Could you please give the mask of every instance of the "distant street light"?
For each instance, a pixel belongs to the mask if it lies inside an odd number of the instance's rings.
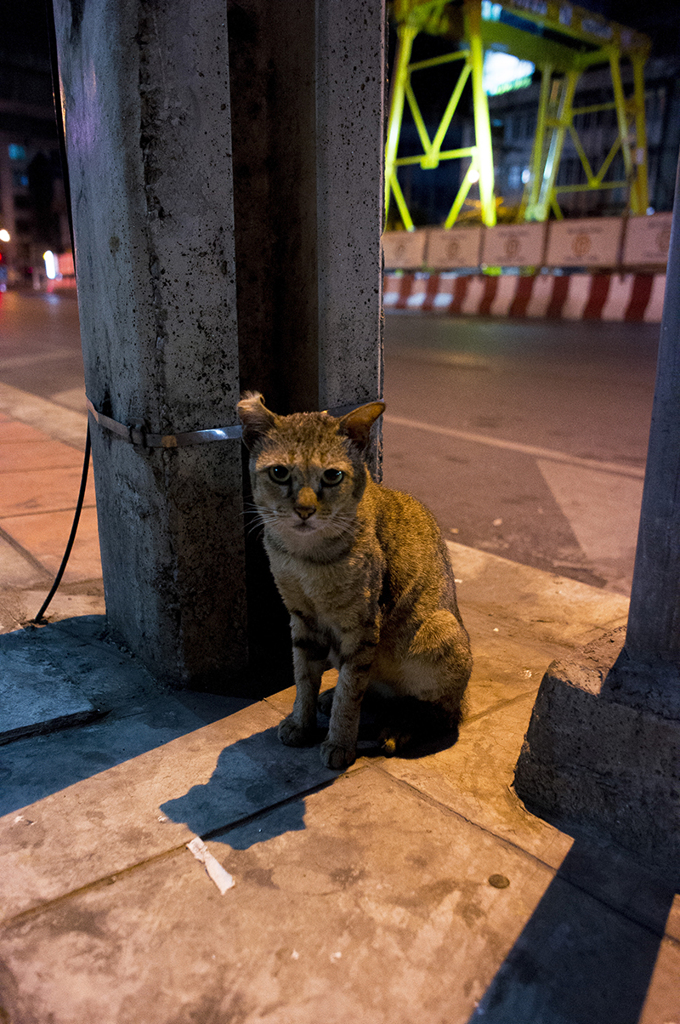
[[[57,277],[58,269],[58,265],[57,258],[53,252],[48,249],[43,255],[46,275],[48,279],[53,280]]]
[[[9,232],[5,229],[0,229],[0,241],[9,242],[10,240],[10,236]]]

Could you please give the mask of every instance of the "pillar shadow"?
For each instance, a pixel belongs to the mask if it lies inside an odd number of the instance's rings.
[[[639,1022],[676,888],[620,852],[577,839],[468,1023],[503,1024],[636,1024]]]

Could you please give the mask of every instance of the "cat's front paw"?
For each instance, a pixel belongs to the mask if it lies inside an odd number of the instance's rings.
[[[353,764],[356,758],[356,752],[354,748],[345,747],[327,739],[322,743],[320,752],[322,763],[328,768],[335,770],[342,770]]]
[[[300,747],[313,746],[316,741],[316,730],[314,726],[302,726],[296,722],[291,714],[278,725],[278,738],[285,745],[296,747]]]

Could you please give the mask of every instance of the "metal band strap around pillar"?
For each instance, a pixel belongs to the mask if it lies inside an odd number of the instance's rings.
[[[86,397],[87,408],[97,423],[123,440],[143,448],[159,448],[168,449],[225,440],[240,440],[242,436],[242,426],[236,425],[170,434],[160,434],[148,432],[141,421],[128,425],[121,423],[102,413],[97,411],[90,399]],[[356,404],[340,406],[332,410],[326,410],[330,415],[340,417],[358,407]]]
[[[90,399],[86,397],[87,407],[97,423],[122,439],[142,448],[173,448],[224,440],[240,440],[243,428],[239,425],[170,434],[160,434],[148,432],[142,422],[127,425],[119,422],[97,411]]]

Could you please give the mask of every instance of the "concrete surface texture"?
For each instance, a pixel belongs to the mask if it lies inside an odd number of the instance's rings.
[[[0,1017],[14,1024],[219,1024],[223,1022],[421,1024],[492,1021],[496,1024],[676,1024],[680,1019],[680,905],[671,880],[595,834],[569,835],[528,812],[512,789],[513,772],[540,680],[548,664],[624,625],[627,598],[456,544],[450,545],[462,610],[476,657],[467,718],[455,745],[384,760],[366,735],[356,765],[342,776],[321,767],[317,748],[294,750],[278,743],[275,727],[292,706],[292,688],[258,701],[167,690],[106,634],[100,578],[94,560],[64,585],[40,630],[15,628],[42,599],[48,554],[13,537],[3,522],[3,629],[0,651],[3,708],[15,709],[27,678],[38,693],[55,695],[60,688],[83,705],[50,726],[44,708],[36,706],[33,734],[6,734],[0,747]],[[3,430],[40,412],[43,429],[22,444],[22,469],[27,475],[49,437],[46,401],[37,409],[15,389],[2,390]],[[186,846],[198,834],[236,883],[223,895]],[[62,414],[77,415],[54,408],[53,434],[64,429]],[[54,463],[55,479],[71,471]],[[54,541],[49,564],[62,552]]]
[[[171,20],[164,4],[157,5],[152,16],[135,3],[105,3],[76,12],[66,3],[54,6],[65,117],[77,252],[81,333],[88,395],[97,410],[122,423],[141,423],[151,432],[169,434],[234,424],[238,382],[227,36],[223,6],[202,0]],[[151,450],[146,456],[97,427],[92,433],[94,473],[99,494],[98,515],[108,612],[112,625],[156,670],[174,675],[177,685],[214,674],[217,666],[236,669],[246,663],[244,544],[236,500],[241,491],[241,456],[238,444],[198,445],[173,451]],[[229,615],[214,597],[215,591],[230,593]],[[215,557],[207,564],[205,553],[208,543]]]
[[[515,787],[530,807],[561,822],[579,822],[606,828],[613,837],[680,882],[680,760],[678,756],[680,731],[677,715],[673,716],[660,686],[654,694],[649,677],[641,680],[640,701],[632,702],[615,669],[625,637],[622,630],[586,647],[570,660],[553,662],[543,679],[516,772]]]

